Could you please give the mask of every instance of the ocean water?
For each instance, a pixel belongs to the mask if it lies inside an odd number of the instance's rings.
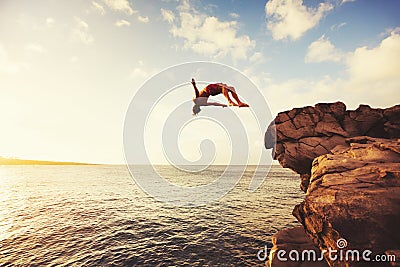
[[[294,173],[279,166],[273,166],[263,185],[254,192],[247,190],[254,167],[249,166],[242,178],[234,189],[219,200],[205,206],[188,208],[170,206],[155,200],[143,192],[135,183],[125,166],[107,165],[96,166],[0,166],[0,266],[263,266],[265,263],[257,259],[257,252],[270,242],[271,235],[282,228],[299,225],[291,214],[293,207],[302,201],[304,195],[299,189],[299,179]],[[175,183],[187,184],[188,176],[169,166],[160,166],[161,171],[173,178]],[[189,179],[195,184],[202,180],[210,180],[223,171],[224,166],[213,166],[199,176]],[[144,175],[147,168],[143,168]]]

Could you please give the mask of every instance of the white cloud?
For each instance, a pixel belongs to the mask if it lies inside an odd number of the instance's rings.
[[[229,14],[230,17],[234,19],[238,19],[240,16],[238,13],[232,12]]]
[[[139,21],[143,23],[148,23],[149,21],[149,17],[145,16],[140,16],[139,14],[138,18],[138,22]]]
[[[178,5],[179,15],[179,21],[173,20],[172,26],[170,30],[171,34],[175,37],[179,37],[184,39],[184,49],[190,49],[197,53],[213,57],[223,57],[230,54],[234,60],[239,59],[243,59],[247,57],[248,52],[254,49],[256,43],[247,35],[238,36],[237,32],[238,26],[237,21],[221,21],[216,17],[203,14],[191,8],[188,1],[183,1],[179,7]]]
[[[305,59],[306,63],[315,62],[322,62],[326,61],[341,62],[345,63],[346,65],[349,76],[354,83],[356,81],[364,83],[383,81],[394,79],[400,79],[400,61],[398,60],[400,57],[400,30],[397,28],[391,31],[389,36],[383,39],[379,45],[375,47],[369,48],[365,46],[357,48],[352,52],[346,53],[337,48],[331,43],[329,39],[323,36],[309,46]]]
[[[150,67],[147,65],[141,60],[139,60],[135,66],[131,69],[128,75],[128,79],[131,80],[135,80],[136,83],[139,84],[143,83],[144,81],[153,75],[157,72],[161,71],[160,70],[155,68]]]
[[[347,23],[345,22],[344,22],[337,24],[333,25],[330,27],[331,31],[336,31],[343,27],[347,25]]]
[[[93,36],[89,33],[89,25],[84,21],[78,17],[74,17],[74,22],[75,24],[72,30],[71,37],[73,41],[77,41],[87,45],[92,44],[94,40]]]
[[[115,11],[120,11],[130,15],[138,12],[132,8],[128,0],[103,0],[106,5],[111,9]]]
[[[122,20],[124,19],[116,21],[114,25],[119,26],[117,27],[130,26],[130,22],[126,20]]]
[[[133,68],[130,73],[129,78],[132,79],[143,79],[148,77],[148,74],[144,69],[140,67],[135,67],[137,68]]]
[[[256,62],[258,63],[263,61],[263,54],[260,52],[255,52],[250,58],[250,62],[256,63]]]
[[[181,0],[180,5],[177,7],[178,11],[187,11],[191,10],[191,7],[189,1],[191,0]]]
[[[24,49],[30,52],[39,53],[43,53],[45,50],[41,44],[35,43],[29,43],[24,46]]]
[[[338,49],[332,44],[328,38],[325,38],[325,36],[321,36],[317,41],[315,41],[309,45],[306,56],[305,57],[305,61],[306,63],[310,63],[314,62],[316,63],[330,61],[334,62],[338,62],[342,61],[345,57],[345,53],[342,51]]]
[[[164,21],[166,21],[170,24],[172,24],[174,22],[175,16],[173,12],[171,10],[161,9],[161,13]]]
[[[341,5],[347,3],[351,2],[355,2],[357,0],[342,0]]]
[[[281,83],[272,82],[261,88],[266,88],[267,92],[266,92],[268,103],[274,113],[290,109],[294,107],[300,107],[308,105],[313,105],[320,102],[326,102],[345,101],[351,98],[351,94],[343,93],[343,82],[340,80],[335,80],[328,76],[321,79],[293,79],[285,81]]]
[[[272,33],[273,39],[280,40],[290,38],[296,40],[303,36],[305,32],[315,27],[327,12],[333,9],[333,5],[328,3],[320,3],[318,8],[314,8],[305,6],[302,0],[269,0],[265,7],[265,12],[268,20],[267,27]]]
[[[395,31],[394,31],[377,46],[373,48],[361,47],[356,49],[348,59],[347,61],[348,71],[352,78],[353,82],[367,84],[376,82],[383,83],[387,83],[387,82],[400,84],[400,33]]]
[[[97,2],[95,1],[90,2],[92,3],[92,7],[98,12],[102,15],[106,14],[105,13],[105,10],[103,6]]]
[[[380,38],[384,38],[388,36],[388,35],[395,34],[400,34],[400,27],[397,27],[393,28],[388,28],[383,32],[380,34],[379,35]]]
[[[276,112],[307,105],[312,105],[319,102],[325,102],[344,101],[350,110],[356,108],[360,104],[368,104],[373,107],[388,107],[397,104],[400,96],[399,92],[400,84],[400,44],[400,33],[393,31],[390,35],[385,38],[376,47],[359,47],[352,52],[346,53],[342,60],[345,65],[347,73],[346,78],[335,78],[328,76],[318,79],[293,79],[280,83],[273,80],[263,80],[263,76],[250,73],[252,80],[256,82],[260,88],[266,88],[265,94],[273,112]],[[336,51],[335,46],[332,50]]]
[[[46,24],[49,28],[50,27],[54,26],[55,21],[54,18],[50,17],[49,17],[47,18],[46,19]]]

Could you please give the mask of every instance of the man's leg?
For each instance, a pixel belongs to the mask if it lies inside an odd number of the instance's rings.
[[[239,105],[234,102],[232,100],[229,95],[229,90],[227,88],[223,88],[222,91],[223,95],[224,95],[228,102],[229,106],[237,106]]]
[[[233,97],[237,102],[239,106],[246,107],[248,107],[248,105],[240,101],[239,97],[238,96],[235,91],[230,91]]]

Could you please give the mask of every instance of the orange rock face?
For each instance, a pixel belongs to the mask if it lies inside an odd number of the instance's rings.
[[[269,127],[265,136],[265,146],[271,148],[275,140],[271,140],[270,130],[276,128],[276,146],[273,153],[282,166],[290,168],[301,175],[301,187],[306,193],[305,200],[294,208],[293,214],[303,226],[307,235],[320,250],[343,250],[343,252],[356,250],[361,253],[366,250],[372,251],[370,258],[380,255],[400,255],[400,182],[400,121],[400,105],[385,109],[374,109],[364,105],[353,111],[348,111],[343,103],[318,104],[314,107],[297,108],[287,112],[280,113]],[[393,262],[367,262],[362,260],[333,259],[326,257],[329,266],[398,266]],[[347,242],[345,247],[339,248],[337,242],[344,238]]]
[[[308,234],[320,249],[337,249],[336,241],[342,237],[349,243],[345,249],[363,251],[367,249],[372,251],[373,255],[400,248],[400,231],[398,231],[400,223],[400,144],[399,140],[393,140],[364,137],[346,139],[350,147],[336,147],[331,153],[318,157],[313,161],[310,182],[305,199],[302,203],[296,206],[293,212],[294,216],[302,223]],[[331,261],[330,266],[370,266],[371,262],[361,262]]]
[[[318,104],[313,107],[296,108],[289,111],[279,113],[273,123],[271,123],[265,135],[265,144],[266,148],[274,148],[273,154],[274,158],[278,160],[283,167],[289,168],[300,174],[302,178],[301,188],[306,191],[308,186],[312,163],[313,159],[321,155],[329,154],[331,150],[338,145],[347,146],[346,138],[361,136],[367,136],[381,138],[400,138],[400,105],[385,109],[374,109],[366,105],[361,105],[355,110],[347,111],[345,106],[341,101],[336,103]],[[276,140],[273,140],[273,133],[272,129],[276,129]]]

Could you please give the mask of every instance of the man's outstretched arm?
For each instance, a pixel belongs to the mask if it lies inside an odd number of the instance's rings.
[[[227,107],[227,105],[225,104],[220,103],[216,102],[208,102],[202,105],[207,106],[216,106]]]
[[[194,79],[193,77],[191,82],[193,86],[195,91],[196,97],[197,99],[199,96],[199,90],[198,90]]]

